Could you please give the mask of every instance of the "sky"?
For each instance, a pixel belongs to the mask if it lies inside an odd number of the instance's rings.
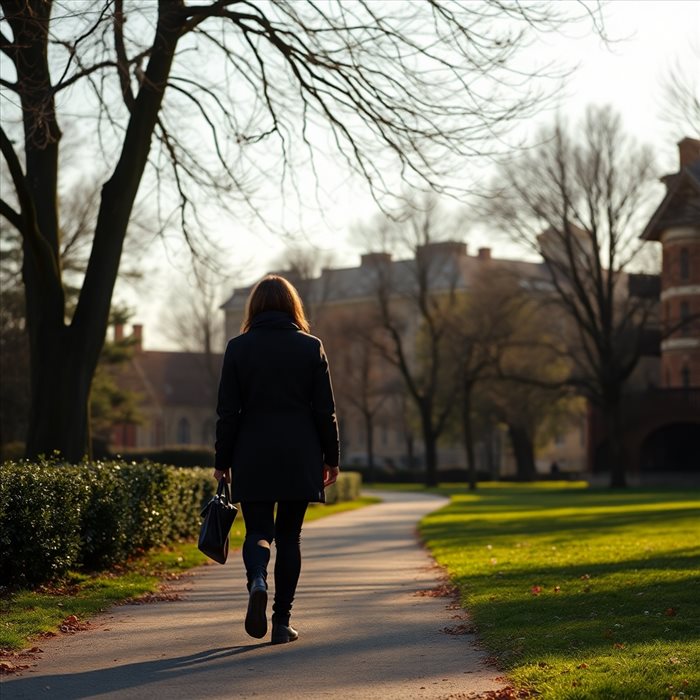
[[[700,54],[700,0],[612,0],[605,6],[605,27],[613,42],[606,46],[597,35],[548,37],[532,50],[552,60],[578,64],[578,68],[567,82],[557,109],[563,119],[575,121],[589,104],[610,104],[620,113],[626,126],[639,140],[651,144],[657,152],[660,175],[677,169],[677,142],[683,135],[662,119],[659,91],[663,77],[678,64],[700,77],[700,65],[695,65]],[[328,194],[324,202],[324,216],[312,209],[304,212],[299,243],[316,245],[320,253],[332,251],[338,266],[358,265],[361,251],[348,234],[358,222],[369,221],[377,209],[360,183],[351,180],[343,170],[326,161],[322,176]],[[132,304],[136,312],[132,322],[143,324],[146,349],[176,349],[168,330],[168,304],[172,303],[174,288],[187,295],[187,266],[180,255],[155,251],[148,256],[147,285],[136,289],[120,288],[114,298]],[[260,225],[242,227],[220,220],[218,233],[226,243],[224,266],[230,273],[222,283],[222,302],[234,286],[250,283],[272,268],[276,259],[283,253],[286,243]],[[520,255],[506,241],[485,230],[466,231],[466,240],[471,254],[481,245],[491,245],[495,257],[516,257]],[[524,127],[531,130],[552,121],[554,114],[550,111]]]

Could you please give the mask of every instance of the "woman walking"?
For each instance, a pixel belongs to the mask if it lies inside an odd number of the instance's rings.
[[[290,626],[290,615],[301,567],[300,536],[304,516],[309,502],[324,501],[324,488],[336,481],[339,470],[339,443],[334,400],[327,360],[321,341],[310,334],[302,303],[296,290],[284,277],[269,275],[256,285],[249,296],[241,335],[229,341],[224,358],[218,397],[215,465],[214,478],[232,480],[232,499],[240,502],[246,530],[243,551],[249,594],[245,628],[251,637],[262,638],[267,634],[267,572],[271,542],[275,542],[277,552],[274,573],[274,596],[271,642],[275,644],[297,640],[299,634]]]

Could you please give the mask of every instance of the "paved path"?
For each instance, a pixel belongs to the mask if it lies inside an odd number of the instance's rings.
[[[292,621],[301,634],[297,643],[273,646],[248,638],[243,629],[246,597],[240,552],[235,552],[226,566],[205,566],[181,582],[187,589],[184,600],[115,608],[93,621],[91,630],[42,642],[43,653],[32,671],[2,680],[1,699],[147,698],[151,699],[256,698],[293,700],[323,698],[441,699],[470,697],[472,693],[498,688],[497,672],[486,664],[471,635],[449,635],[441,630],[459,625],[460,610],[448,609],[449,599],[415,594],[438,585],[437,571],[414,537],[418,518],[444,504],[444,499],[418,494],[386,493],[384,503],[315,521],[303,529],[304,564]]]

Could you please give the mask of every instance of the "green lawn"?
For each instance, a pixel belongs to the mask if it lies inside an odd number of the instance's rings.
[[[421,533],[440,564],[444,565],[457,585],[481,640],[519,689],[530,690],[539,698],[603,699],[700,698],[700,491],[696,489],[611,491],[585,488],[584,484],[549,483],[534,485],[485,484],[474,494],[460,488],[439,489],[452,495],[452,503],[422,520]]]
[[[195,542],[175,544],[165,549],[151,552],[144,557],[131,561],[126,566],[114,567],[111,571],[90,575],[74,572],[58,585],[43,587],[37,590],[22,590],[0,600],[0,651],[25,648],[36,635],[55,633],[65,620],[69,626],[78,626],[91,616],[116,603],[150,594],[162,594],[161,588],[163,581],[171,580],[191,568],[211,561],[199,552]],[[360,498],[353,501],[324,506],[312,504],[307,513],[305,522],[379,502],[379,498]],[[233,550],[242,544],[244,527],[240,514],[232,527],[230,545]]]

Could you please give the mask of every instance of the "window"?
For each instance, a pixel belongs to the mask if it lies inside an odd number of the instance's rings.
[[[690,307],[688,301],[682,301],[680,305],[680,310],[681,332],[684,335],[688,335],[690,331]]]
[[[190,425],[188,419],[183,417],[178,421],[177,430],[177,444],[190,444]]]
[[[681,381],[683,388],[690,388],[690,370],[688,365],[684,365],[681,371]]]
[[[689,252],[687,248],[682,248],[680,251],[680,276],[681,280],[688,280],[690,277],[690,269]]]

